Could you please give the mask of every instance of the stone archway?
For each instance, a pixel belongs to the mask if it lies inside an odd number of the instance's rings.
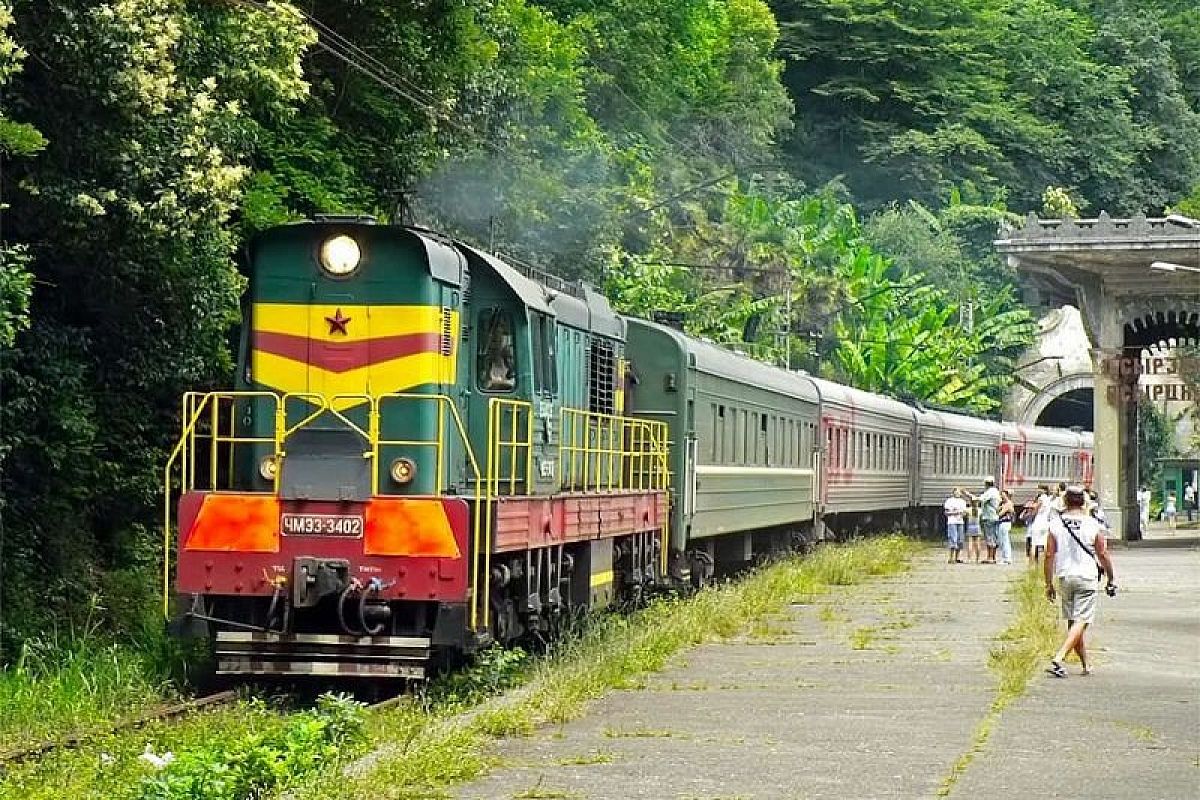
[[[1045,424],[1044,416],[1054,404],[1063,402],[1067,396],[1082,403],[1083,392],[1087,394],[1086,423],[1080,422],[1078,426],[1087,430],[1092,430],[1092,404],[1094,400],[1095,376],[1091,371],[1084,373],[1077,373],[1064,376],[1044,386],[1025,406],[1020,415],[1020,421],[1027,425]]]
[[[1146,349],[1200,339],[1200,249],[1200,221],[1177,215],[1154,219],[1143,216],[1116,220],[1103,213],[1091,220],[1042,220],[1031,214],[1020,228],[1004,228],[995,244],[1007,257],[1009,264],[1023,273],[1029,294],[1042,305],[1074,305],[1080,309],[1090,340],[1095,344],[1092,355],[1096,488],[1116,536],[1128,539],[1141,538],[1134,494],[1137,465],[1137,408],[1140,401],[1141,357]],[[1160,262],[1181,266],[1163,270],[1155,265]],[[1078,380],[1073,390],[1083,388]]]

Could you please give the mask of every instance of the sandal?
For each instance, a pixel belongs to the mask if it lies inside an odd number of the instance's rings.
[[[1046,673],[1057,678],[1067,678],[1067,673],[1064,667],[1061,663],[1051,660],[1051,666],[1046,669]]]
[[[1093,669],[1088,666],[1083,666],[1081,674],[1083,676],[1091,676],[1093,673]]]

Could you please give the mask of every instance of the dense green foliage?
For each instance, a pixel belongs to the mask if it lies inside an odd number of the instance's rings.
[[[160,476],[181,391],[229,382],[229,343],[243,281],[235,255],[248,236],[269,225],[320,213],[367,213],[448,230],[516,259],[605,285],[629,312],[686,311],[689,328],[769,361],[815,370],[860,386],[980,410],[993,409],[1011,377],[1011,357],[1030,336],[1029,316],[1011,288],[1016,279],[989,249],[997,222],[1029,209],[1197,212],[1200,198],[1200,11],[1168,0],[812,0],[443,0],[433,3],[374,0],[7,0],[0,7],[0,294],[1,640],[7,644],[85,610],[128,632],[152,623]]]
[[[172,760],[158,773],[144,779],[134,796],[138,800],[238,800],[267,796],[274,791],[295,785],[318,771],[349,759],[363,738],[365,712],[362,706],[344,697],[323,694],[314,710],[295,714],[278,728],[229,741],[217,740],[208,746],[187,752]]]
[[[1138,428],[1138,480],[1140,485],[1157,488],[1160,484],[1162,465],[1156,460],[1171,457],[1177,454],[1175,443],[1175,422],[1161,409],[1151,401],[1141,397],[1138,406],[1137,420]]]
[[[782,30],[781,51],[789,60],[785,81],[801,113],[788,149],[799,175],[818,182],[843,174],[858,199],[873,207],[901,197],[941,204],[953,187],[970,185],[984,192],[1004,191],[1019,207],[1034,207],[1047,185],[1068,186],[1083,206],[1120,215],[1161,208],[1195,186],[1200,165],[1200,110],[1197,106],[1197,10],[1171,0],[958,0],[778,0],[773,4]]]

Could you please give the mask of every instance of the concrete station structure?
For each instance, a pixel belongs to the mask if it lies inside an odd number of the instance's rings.
[[[1018,392],[1013,417],[1032,425],[1059,401],[1082,402],[1091,388],[1092,428],[1095,434],[1095,486],[1115,534],[1123,539],[1139,539],[1138,513],[1135,499],[1137,474],[1137,399],[1143,391],[1152,399],[1195,404],[1194,387],[1200,383],[1200,365],[1179,348],[1200,343],[1200,221],[1177,215],[1160,218],[1113,219],[1103,212],[1095,219],[1046,220],[1031,214],[1021,227],[1003,229],[995,246],[1024,277],[1037,304],[1051,307],[1072,306],[1079,311],[1077,323],[1066,310],[1049,326],[1069,336],[1071,326],[1081,324],[1093,346],[1089,363],[1053,363],[1041,368],[1042,380],[1030,380],[1036,373],[1023,375],[1024,397]],[[1064,360],[1047,354],[1046,362]]]

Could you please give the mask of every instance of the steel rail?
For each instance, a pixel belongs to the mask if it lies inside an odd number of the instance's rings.
[[[178,718],[204,708],[226,704],[237,698],[237,691],[227,690],[180,703],[163,705],[148,710],[142,713],[119,721],[109,727],[75,732],[65,737],[0,751],[0,769],[32,759],[41,757],[56,750],[77,748],[96,738],[117,732],[139,728],[151,722]]]

